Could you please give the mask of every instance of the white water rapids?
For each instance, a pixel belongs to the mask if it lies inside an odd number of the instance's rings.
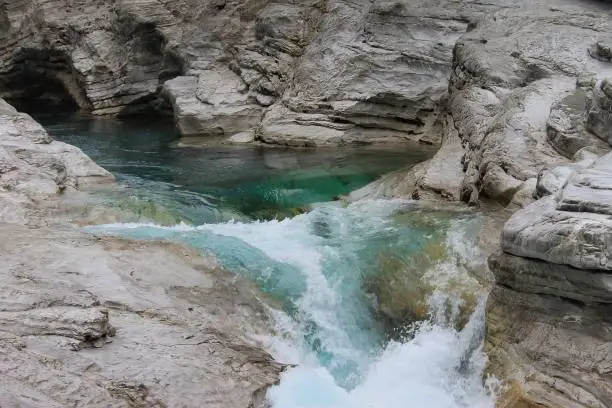
[[[273,408],[493,408],[495,397],[482,379],[487,357],[480,351],[484,327],[484,298],[480,301],[468,324],[458,332],[442,311],[449,296],[437,290],[429,297],[430,321],[415,326],[403,342],[387,341],[372,311],[372,298],[363,292],[363,280],[375,272],[375,260],[382,249],[395,251],[408,259],[428,240],[443,239],[453,256],[442,265],[434,265],[425,276],[430,280],[440,279],[439,288],[450,275],[461,280],[465,274],[456,259],[472,256],[468,229],[479,221],[469,217],[460,217],[429,229],[412,228],[409,223],[399,224],[392,216],[407,203],[397,201],[366,201],[345,208],[329,205],[319,206],[312,212],[281,221],[211,224],[196,226],[181,225],[166,227],[150,224],[117,224],[92,227],[91,232],[118,234],[139,238],[161,238],[189,244],[216,255],[227,269],[247,276],[264,290],[282,301],[285,312],[276,312],[278,337],[266,340],[273,353],[281,360],[298,365],[283,374],[280,384],[269,390],[268,398]]]

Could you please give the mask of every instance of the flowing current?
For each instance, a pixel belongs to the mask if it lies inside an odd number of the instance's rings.
[[[425,159],[429,152],[411,156],[407,152],[353,151],[320,153],[224,148],[169,149],[168,131],[153,131],[141,125],[131,128],[118,124],[67,121],[48,123],[48,130],[58,138],[77,145],[116,175],[125,189],[100,198],[105,205],[114,205],[134,211],[136,222],[120,222],[87,227],[92,233],[121,235],[139,239],[165,239],[190,245],[216,257],[227,270],[247,277],[270,296],[277,308],[269,308],[275,322],[275,335],[262,340],[280,361],[296,365],[284,373],[279,384],[268,391],[268,400],[274,408],[493,408],[495,398],[483,380],[486,358],[481,349],[484,326],[484,297],[465,266],[477,255],[474,232],[481,220],[475,213],[429,209],[412,202],[396,200],[370,200],[344,206],[329,202],[336,194],[344,194],[407,162]],[[399,328],[387,309],[397,308],[398,298],[420,312],[421,319],[409,319]],[[309,206],[309,212],[298,214],[293,208]],[[465,321],[459,330],[456,323],[463,317]],[[473,308],[461,309],[472,300]]]

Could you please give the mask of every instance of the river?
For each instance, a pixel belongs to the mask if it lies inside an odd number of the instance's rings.
[[[268,398],[273,408],[493,408],[495,399],[483,378],[486,360],[481,348],[484,325],[484,297],[465,265],[479,255],[474,231],[482,222],[482,215],[465,209],[435,209],[407,200],[370,200],[344,205],[333,199],[367,184],[386,172],[430,158],[433,149],[418,145],[305,150],[257,146],[241,147],[213,144],[178,148],[176,132],[166,123],[145,121],[127,122],[58,116],[38,118],[55,138],[76,145],[116,176],[122,188],[101,193],[105,205],[131,211],[135,216],[128,222],[89,226],[88,231],[101,234],[114,234],[141,239],[166,239],[190,245],[216,257],[228,271],[246,276],[273,299],[279,310],[272,309],[276,335],[265,340],[271,352],[284,362],[297,364],[283,375],[280,384],[269,390]],[[408,320],[396,327],[389,326],[398,320],[387,318],[398,308],[411,305],[421,319]],[[475,296],[466,324],[458,325],[466,291]]]

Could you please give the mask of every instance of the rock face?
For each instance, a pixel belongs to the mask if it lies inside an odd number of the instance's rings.
[[[265,142],[292,145],[392,142],[408,139],[439,143],[439,101],[446,91],[454,44],[470,23],[486,12],[513,6],[516,1],[479,2],[429,1],[310,0],[299,2],[288,0],[122,0],[109,3],[93,0],[70,2],[63,0],[0,1],[0,95],[15,101],[74,105],[97,114],[128,113],[144,109],[164,107],[159,95],[171,103],[180,133],[187,135],[218,135],[227,136],[246,131]]]
[[[612,407],[612,266],[610,262],[612,243],[612,153],[608,153],[586,168],[580,168],[568,174],[563,185],[558,191],[515,213],[506,224],[502,233],[502,252],[490,257],[490,267],[498,280],[489,300],[489,355],[504,377],[514,379],[523,388],[524,396],[514,398],[549,407]],[[515,402],[510,398],[507,407]]]
[[[485,16],[470,26],[470,30],[459,39],[455,45],[446,108],[447,116],[440,153],[429,162],[389,179],[379,181],[374,193],[396,196],[409,195],[417,188],[423,196],[430,193],[475,204],[481,201],[492,200],[508,205],[520,190],[522,197],[528,197],[523,188],[534,186],[540,170],[571,162],[579,151],[586,149],[602,154],[611,149],[605,131],[610,110],[606,92],[609,87],[606,77],[612,73],[612,62],[593,57],[595,45],[606,43],[612,20],[609,16],[609,5],[602,2],[558,2],[528,2],[519,7],[501,9]],[[400,189],[394,185],[399,177],[405,181]]]
[[[502,9],[483,17],[459,38],[455,47],[444,119],[442,147],[434,158],[413,168],[393,173],[353,194],[351,198],[377,196],[460,199],[473,205],[494,201],[518,212],[504,225],[499,252],[489,258],[489,267],[497,279],[489,299],[487,348],[492,373],[505,380],[507,386],[498,403],[498,407],[579,407],[600,408],[612,406],[612,310],[611,215],[612,157],[609,130],[611,108],[609,34],[612,24],[610,5],[604,2],[531,2],[520,7]]]
[[[186,135],[205,134],[296,146],[412,140],[442,144],[433,160],[387,176],[352,196],[381,196],[442,197],[474,204],[493,202],[518,211],[504,227],[500,251],[488,260],[497,281],[489,300],[487,346],[491,359],[491,370],[511,386],[500,400],[499,407],[602,408],[612,406],[611,234],[612,198],[610,194],[612,123],[612,8],[607,2],[580,0],[409,1],[329,0],[290,1],[240,0],[124,0],[114,1],[21,0],[0,2],[0,94],[15,100],[72,104],[99,114],[122,113],[171,105],[179,130]],[[69,364],[73,373],[77,359],[56,357],[62,348],[41,342],[34,348],[28,341],[50,331],[72,349],[95,344],[103,348],[80,350],[95,362],[95,352],[109,350],[117,370],[94,367],[83,380],[90,396],[102,392],[144,400],[143,405],[178,403],[160,382],[142,380],[143,386],[118,382],[124,356],[139,371],[135,378],[155,378],[152,360],[136,362],[104,343],[113,334],[128,330],[141,309],[134,298],[115,300],[104,292],[93,293],[100,301],[85,307],[82,299],[50,302],[48,313],[25,306],[3,311],[2,321],[27,318],[6,340],[12,351],[42,348],[48,359],[43,362],[24,352],[27,363],[7,363],[38,369]],[[108,177],[88,164],[81,174],[39,152],[60,144],[46,143],[44,132],[29,128],[28,149],[3,147],[0,151],[0,180],[7,184],[0,196],[6,203],[2,220],[21,223],[34,219],[38,191],[49,197],[78,181]],[[279,367],[267,364],[247,367],[250,376],[262,381],[244,382],[237,393],[201,391],[220,406],[239,406],[277,377]],[[160,287],[125,276],[126,265],[109,262],[111,272],[131,294]],[[225,340],[202,342],[222,348],[216,355],[246,362],[251,348],[229,346]],[[86,243],[92,257],[105,257],[104,243],[53,231],[58,241]],[[51,388],[31,391],[60,405],[71,404]],[[31,376],[16,374],[7,390],[18,390]],[[172,311],[178,333],[194,324]],[[163,360],[168,350],[151,347],[153,361]],[[1,252],[19,251],[26,242],[17,240]],[[103,310],[106,299],[129,306]],[[164,292],[162,304],[185,301]],[[144,329],[146,340],[155,329]],[[35,126],[26,120],[18,126]],[[167,317],[156,320],[165,326]]]
[[[607,210],[612,203],[608,183],[612,180],[610,146],[606,131],[609,110],[606,91],[612,65],[592,52],[596,44],[606,43],[612,23],[607,4],[592,2],[560,3],[554,7],[528,7],[497,12],[483,19],[457,42],[450,81],[448,110],[464,150],[462,159],[463,177],[457,186],[461,200],[471,203],[493,200],[520,209],[503,227],[500,252],[490,257],[489,266],[497,280],[489,299],[487,347],[493,373],[507,380],[509,386],[497,405],[501,407],[607,407],[612,405],[612,361],[611,312],[612,264],[608,263],[611,227]],[[452,133],[444,137],[444,145],[452,142]],[[436,190],[424,184],[423,189]]]
[[[283,366],[256,345],[255,335],[264,335],[265,311],[249,286],[203,259],[194,251],[179,247],[154,243],[137,243],[115,239],[88,237],[76,232],[61,232],[47,228],[30,230],[20,226],[2,224],[2,232],[12,239],[0,239],[0,267],[3,283],[0,293],[0,366],[2,393],[0,400],[2,406],[62,407],[69,406],[113,407],[149,407],[178,406],[243,407],[262,406],[267,386],[276,383]]]
[[[266,387],[277,382],[283,367],[262,349],[260,338],[269,334],[266,311],[253,287],[219,268],[212,260],[203,258],[195,251],[174,245],[153,242],[139,243],[120,239],[95,237],[73,229],[50,212],[60,203],[60,194],[69,195],[74,190],[100,182],[110,183],[114,177],[94,163],[77,148],[52,140],[39,124],[0,100],[0,357],[0,407],[167,407],[171,406],[244,407],[264,407]]]

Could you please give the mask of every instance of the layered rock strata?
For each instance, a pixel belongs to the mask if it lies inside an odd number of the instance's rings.
[[[460,200],[473,204],[494,203],[517,213],[504,225],[500,250],[489,258],[489,266],[496,279],[488,304],[487,350],[491,360],[490,371],[506,382],[498,407],[612,407],[612,361],[611,314],[612,266],[609,262],[612,232],[610,183],[612,179],[609,126],[612,110],[609,76],[612,72],[609,50],[610,6],[603,2],[574,1],[543,5],[534,3],[522,8],[500,10],[483,18],[458,40],[454,52],[442,146],[434,158],[411,169],[395,172],[353,194],[352,199],[371,196],[392,196]]]
[[[490,202],[518,211],[504,227],[500,251],[488,263],[497,280],[489,301],[487,348],[491,357],[491,370],[510,385],[498,404],[504,407],[610,407],[611,366],[609,254],[610,240],[610,126],[612,118],[612,50],[610,5],[602,1],[433,1],[266,1],[124,0],[115,2],[40,0],[0,2],[0,91],[15,100],[37,98],[64,104],[69,102],[96,113],[119,113],[160,105],[159,94],[172,105],[179,130],[185,135],[202,134],[299,146],[402,140],[408,138],[430,143],[443,142],[434,159],[408,170],[395,172],[353,195],[355,199],[367,196],[403,196],[460,200],[475,205]],[[63,187],[61,172],[47,170],[49,192]],[[96,333],[106,330],[102,317],[92,330]],[[23,85],[41,77],[47,79],[30,88]],[[32,219],[24,212],[16,220]]]
[[[185,135],[211,135],[228,137],[245,131],[263,142],[302,146],[351,143],[398,142],[409,139],[438,144],[440,138],[439,103],[446,91],[453,47],[470,23],[488,11],[515,6],[516,1],[477,2],[431,1],[308,0],[303,2],[258,0],[125,0],[106,2],[91,0],[22,0],[0,2],[0,95],[18,101],[73,105],[97,114],[124,114],[151,108],[163,108],[166,100],[172,106],[179,131]]]
[[[511,406],[521,400],[536,406],[557,407],[593,407],[602,408],[612,406],[612,254],[612,153],[608,153],[590,165],[568,172],[558,190],[514,214],[503,228],[501,246],[503,252],[493,255],[488,262],[498,281],[489,299],[488,338],[489,353],[494,365],[503,377],[512,379],[522,389],[519,393],[510,392],[505,406]]]
[[[450,77],[446,117],[444,121],[442,147],[436,157],[410,171],[402,171],[383,179],[362,191],[360,195],[407,196],[417,189],[422,197],[432,196],[474,203],[490,200],[507,204],[515,200],[519,207],[528,203],[540,170],[581,159],[573,156],[584,148],[602,154],[611,149],[604,128],[610,111],[606,77],[612,74],[612,63],[597,54],[604,51],[612,21],[609,15],[610,7],[606,3],[581,1],[569,2],[560,1],[556,4],[533,2],[522,7],[502,9],[481,18],[456,42]]]

